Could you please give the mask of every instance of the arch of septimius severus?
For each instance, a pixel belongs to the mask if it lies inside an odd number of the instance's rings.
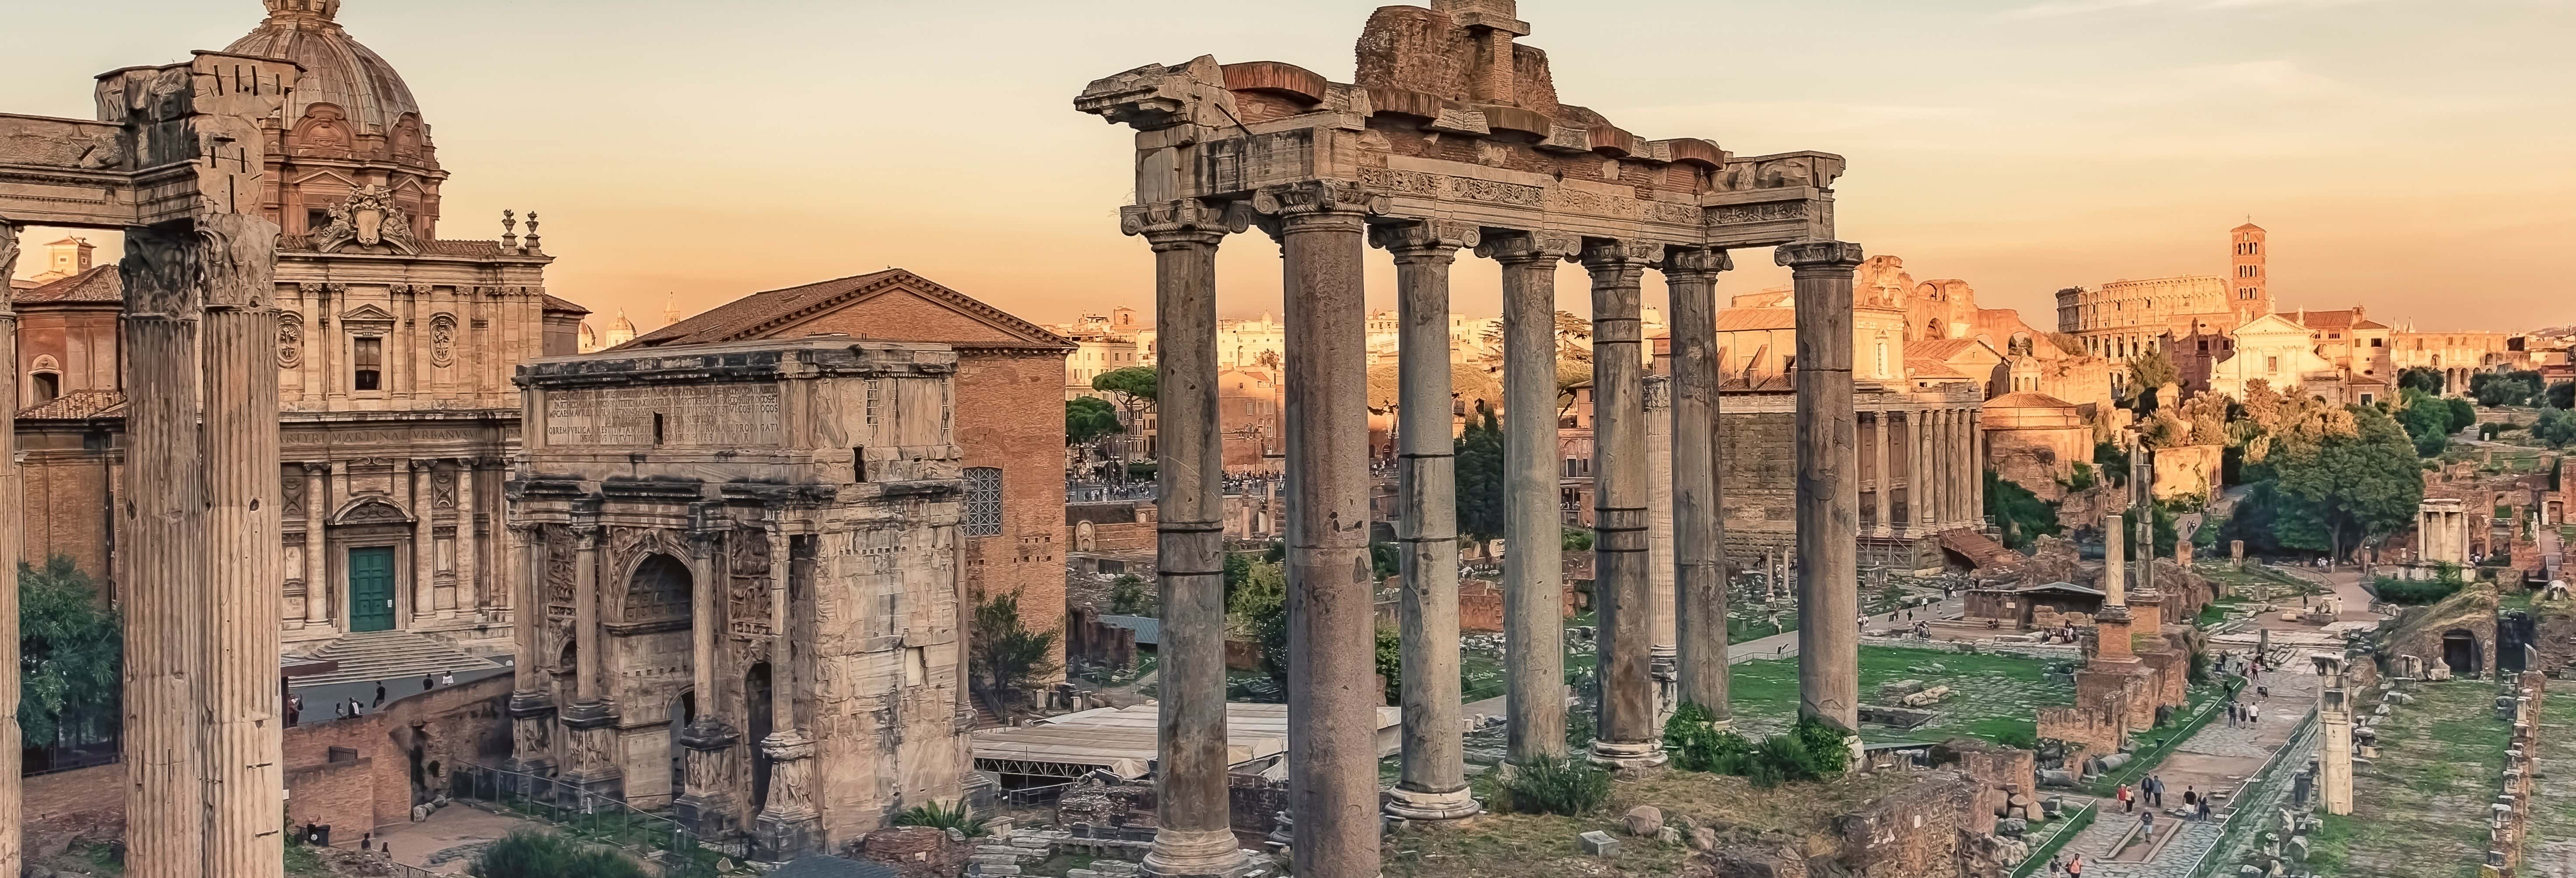
[[[1449,268],[1462,248],[1503,263],[1507,413],[1552,409],[1556,262],[1579,261],[1591,275],[1595,355],[1600,714],[1591,760],[1619,766],[1661,762],[1650,661],[1646,432],[1639,345],[1643,271],[1656,268],[1666,281],[1674,349],[1672,485],[1680,695],[1725,714],[1725,620],[1713,437],[1717,398],[1713,283],[1738,248],[1769,247],[1796,278],[1797,551],[1803,619],[1850,619],[1857,613],[1852,284],[1860,248],[1833,239],[1833,184],[1844,160],[1817,151],[1740,158],[1703,139],[1644,140],[1557,96],[1545,53],[1514,41],[1530,32],[1510,0],[1439,0],[1376,10],[1358,42],[1356,82],[1343,84],[1280,62],[1152,64],[1090,83],[1075,108],[1135,129],[1135,203],[1121,209],[1124,232],[1145,238],[1156,255],[1160,372],[1161,741],[1157,837],[1145,868],[1158,875],[1235,875],[1247,868],[1227,824],[1214,257],[1222,240],[1257,224],[1282,250],[1287,322],[1290,811],[1299,876],[1378,876],[1381,801],[1367,715],[1375,696],[1369,588],[1363,259],[1372,244],[1395,258],[1403,337],[1401,369],[1404,726],[1402,779],[1382,810],[1405,818],[1438,820],[1475,813],[1461,765],[1447,321]],[[1564,750],[1553,418],[1506,418],[1508,759],[1516,764]],[[1801,628],[1801,713],[1856,727],[1857,633],[1836,623]]]

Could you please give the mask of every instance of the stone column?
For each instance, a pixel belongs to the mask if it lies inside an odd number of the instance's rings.
[[[1419,223],[1375,228],[1372,242],[1392,253],[1397,264],[1399,341],[1399,447],[1402,507],[1396,533],[1402,549],[1401,645],[1402,777],[1385,804],[1387,813],[1412,820],[1448,820],[1475,814],[1481,808],[1468,789],[1465,773],[1459,660],[1458,553],[1449,321],[1449,279],[1457,248],[1478,243],[1476,227]]]
[[[412,509],[415,519],[412,557],[414,572],[409,620],[401,626],[407,629],[426,625],[435,615],[435,534],[434,529],[435,459],[424,458],[411,461],[410,484]],[[585,644],[581,655],[586,664],[597,660]]]
[[[472,457],[456,458],[457,472],[455,590],[452,608],[441,611],[441,616],[450,618],[486,604],[477,579],[481,543],[477,530],[477,495],[475,483],[478,473],[478,460]]]
[[[1872,457],[1875,489],[1873,493],[1874,533],[1882,537],[1894,535],[1892,486],[1894,482],[1890,468],[1889,444],[1891,439],[1891,420],[1889,411],[1883,409],[1873,414],[1873,433],[1870,443]]]
[[[332,465],[326,462],[306,462],[301,466],[306,480],[304,504],[305,530],[303,559],[305,590],[304,622],[307,627],[329,625],[335,604],[328,577],[328,557],[330,549],[326,534],[331,506],[327,501],[326,477]]]
[[[1718,273],[1734,267],[1726,250],[1674,248],[1660,267],[1668,286],[1672,382],[1672,457],[1670,500],[1674,539],[1674,632],[1678,701],[1702,705],[1723,723],[1728,721],[1727,603],[1729,594],[1725,560],[1717,436],[1720,396],[1714,289]]]
[[[198,220],[200,285],[206,298],[203,342],[204,398],[221,402],[203,407],[202,442],[207,558],[197,622],[206,628],[200,702],[205,726],[207,830],[204,875],[272,875],[284,872],[278,822],[284,808],[278,670],[283,570],[279,524],[278,321],[271,275],[279,227],[257,216],[223,213]]]
[[[1926,501],[1930,489],[1924,467],[1923,439],[1924,417],[1920,409],[1904,413],[1906,436],[1904,449],[1906,461],[1907,518],[1906,535],[1911,538],[1929,532],[1926,520],[1929,514],[1929,506]]]
[[[1507,759],[1522,766],[1538,756],[1561,757],[1566,754],[1563,649],[1563,589],[1560,516],[1557,497],[1555,276],[1555,266],[1574,251],[1571,239],[1523,234],[1485,241],[1477,253],[1501,262],[1506,366],[1504,394],[1506,545],[1504,596],[1507,699]]]
[[[1780,246],[1775,252],[1776,263],[1793,269],[1797,322],[1796,399],[1796,535],[1802,625],[1800,629],[1800,711],[1850,732],[1857,729],[1857,629],[1846,624],[1858,618],[1856,462],[1852,364],[1853,277],[1863,255],[1859,246],[1840,241],[1812,241]]]
[[[1368,549],[1370,477],[1365,406],[1366,352],[1363,270],[1365,216],[1383,210],[1385,199],[1339,181],[1317,181],[1260,190],[1254,201],[1283,248],[1286,307],[1287,466],[1291,499],[1287,549],[1289,642],[1288,753],[1296,874],[1302,878],[1373,878],[1380,873],[1380,829],[1374,730],[1375,708],[1384,702],[1374,667],[1374,618]]]
[[[772,589],[770,658],[772,686],[772,733],[758,744],[772,760],[767,801],[755,823],[754,842],[755,856],[767,862],[785,862],[818,849],[823,841],[813,795],[815,742],[798,724],[795,708],[800,689],[794,645],[794,613],[790,598],[790,577],[795,563],[782,522],[773,518],[769,526]],[[771,509],[773,517],[783,512]]]
[[[19,250],[19,226],[0,219],[0,363],[7,367],[5,386],[0,386],[0,497],[8,501],[0,510],[0,561],[16,560],[22,556],[25,510],[16,453],[14,415],[18,408],[17,318],[13,308],[15,267]],[[0,876],[22,872],[21,833],[21,730],[16,718],[22,685],[16,674],[0,674],[0,725],[0,767]],[[13,573],[0,582],[0,657],[12,668],[19,664],[20,627],[17,578]]]
[[[1158,876],[1209,876],[1238,874],[1247,863],[1229,829],[1224,656],[1223,511],[1214,260],[1224,235],[1245,229],[1245,211],[1192,199],[1122,208],[1122,230],[1145,237],[1155,253],[1160,427],[1157,448],[1159,589],[1163,631],[1159,652],[1157,832],[1143,868]]]
[[[1645,267],[1660,258],[1662,246],[1606,239],[1587,239],[1581,258],[1593,281],[1593,344],[1596,597],[1602,634],[1597,654],[1598,722],[1590,759],[1598,764],[1632,768],[1660,764],[1664,761],[1649,672],[1652,625],[1645,532],[1647,470],[1642,395],[1640,278]]]
[[[1980,408],[1971,408],[1966,411],[1968,439],[1965,461],[1969,486],[1970,520],[1981,528],[1985,526],[1984,475],[1986,462],[1985,445],[1986,436],[1982,428],[1982,413]]]
[[[1672,392],[1670,376],[1648,375],[1643,379],[1643,408],[1646,454],[1646,500],[1647,592],[1651,621],[1649,627],[1650,657],[1649,668],[1658,726],[1678,708],[1677,674],[1678,632],[1675,556],[1675,515],[1672,486],[1675,449],[1673,441]]]
[[[738,773],[736,750],[739,734],[726,719],[717,696],[723,614],[715,609],[723,606],[727,595],[720,585],[726,570],[720,550],[721,538],[731,530],[721,503],[693,503],[688,546],[692,588],[692,680],[696,712],[680,736],[685,753],[683,789],[674,801],[674,818],[704,839],[728,836],[741,814],[732,792]]]
[[[1954,527],[1964,521],[1964,498],[1960,490],[1958,440],[1957,410],[1944,408],[1936,413],[1936,438],[1935,457],[1942,482],[1943,522]]]
[[[2353,743],[2353,707],[2347,681],[2338,661],[2332,668],[2320,668],[2318,711],[2319,727],[2319,794],[2325,813],[2337,815],[2350,815],[2354,807],[2352,767]]]
[[[550,545],[543,526],[531,523],[512,523],[511,530],[516,587],[512,634],[517,656],[513,669],[513,689],[507,708],[513,731],[513,750],[503,769],[539,777],[549,774],[554,767],[552,738],[556,717],[545,667],[552,659],[542,641],[543,619],[548,611],[547,580],[551,566]],[[535,789],[521,789],[521,794],[535,794]]]
[[[598,523],[599,499],[583,498],[576,501],[573,526],[576,680],[574,703],[559,712],[567,738],[567,767],[562,778],[574,789],[559,791],[613,797],[622,795],[622,766],[615,756],[616,712],[605,696],[604,665],[599,573],[601,528]],[[579,806],[578,800],[565,804]]]
[[[193,688],[202,677],[205,644],[204,595],[208,557],[204,524],[205,482],[201,466],[199,333],[204,310],[197,283],[199,248],[195,229],[187,224],[127,228],[120,272],[126,295],[122,326],[127,358],[127,484],[156,486],[127,497],[129,576],[124,595],[123,760],[126,767],[126,873],[137,878],[192,878],[205,874],[206,784],[204,719]]]
[[[2104,606],[2126,606],[2125,559],[2124,539],[2122,531],[2125,525],[2121,515],[2115,512],[2104,518],[2105,564],[2102,590],[2105,594]]]

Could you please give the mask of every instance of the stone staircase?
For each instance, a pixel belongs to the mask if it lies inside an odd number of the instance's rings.
[[[504,667],[496,662],[470,655],[436,638],[408,631],[393,630],[350,634],[326,644],[306,656],[309,660],[338,662],[338,669],[328,674],[295,678],[292,685],[297,688],[411,678],[454,671],[459,673]]]

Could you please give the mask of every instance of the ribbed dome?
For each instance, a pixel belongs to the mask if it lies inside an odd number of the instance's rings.
[[[384,59],[351,37],[335,20],[341,0],[265,0],[270,14],[257,28],[225,49],[229,53],[289,59],[303,65],[304,73],[285,113],[288,122],[302,118],[310,104],[330,104],[340,107],[363,133],[388,133],[400,115],[420,111],[404,80]]]

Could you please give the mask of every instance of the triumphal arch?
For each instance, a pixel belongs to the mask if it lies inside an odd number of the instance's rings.
[[[1506,567],[1510,755],[1515,764],[1564,750],[1555,427],[1553,415],[1555,264],[1577,261],[1591,274],[1595,374],[1600,718],[1590,759],[1619,766],[1660,763],[1650,637],[1654,603],[1676,602],[1680,696],[1725,713],[1725,614],[1713,437],[1718,391],[1713,285],[1737,249],[1766,247],[1795,272],[1798,554],[1806,619],[1851,619],[1857,609],[1851,286],[1860,248],[1833,239],[1833,185],[1845,162],[1821,151],[1738,157],[1709,139],[1645,139],[1558,95],[1546,53],[1516,41],[1532,32],[1510,0],[1439,0],[1377,9],[1359,37],[1351,83],[1281,62],[1151,64],[1090,83],[1075,108],[1134,129],[1134,203],[1122,208],[1123,229],[1155,250],[1159,340],[1162,653],[1159,831],[1146,869],[1160,875],[1236,875],[1248,868],[1227,828],[1214,254],[1227,235],[1258,225],[1281,249],[1286,284],[1290,598],[1290,805],[1297,875],[1367,878],[1379,874],[1380,811],[1422,821],[1474,814],[1461,763],[1447,321],[1449,268],[1462,248],[1503,263],[1509,556]],[[1381,804],[1367,715],[1373,704],[1363,261],[1372,244],[1395,260],[1401,325],[1404,763],[1401,783]],[[1672,420],[1676,596],[1649,592],[1641,274],[1651,267],[1665,278],[1674,351]],[[1802,629],[1802,710],[1849,729],[1856,725],[1856,635],[1850,627],[1826,623]]]
[[[966,682],[959,566],[963,474],[953,430],[956,353],[945,346],[856,341],[844,335],[544,358],[520,368],[527,450],[508,487],[513,527],[523,529],[523,605],[543,610],[514,617],[518,654],[510,767],[567,802],[595,793],[650,807],[668,803],[705,840],[748,835],[762,860],[836,849],[913,805],[959,800],[967,762]],[[678,778],[671,767],[675,748],[685,753]]]

